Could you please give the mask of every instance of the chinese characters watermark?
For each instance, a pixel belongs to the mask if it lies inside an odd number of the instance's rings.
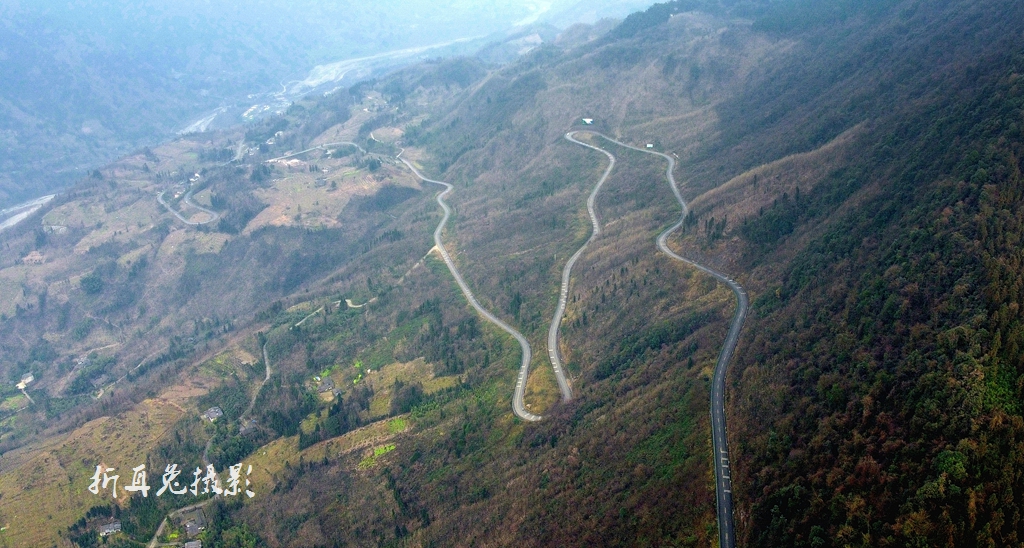
[[[223,485],[212,463],[204,469],[197,467],[192,474],[194,480],[189,484],[183,484],[177,480],[183,471],[177,464],[167,464],[161,477],[162,487],[156,491],[155,496],[159,497],[168,492],[173,495],[181,495],[190,494],[197,497],[203,494],[212,494],[226,496],[238,496],[242,493],[251,499],[255,494],[250,488],[251,483],[248,476],[252,473],[252,466],[248,465],[243,473],[243,463],[229,466],[227,483]],[[117,469],[100,464],[91,478],[92,482],[87,490],[97,495],[109,488],[112,497],[117,498],[117,483],[121,475],[112,473]],[[141,493],[143,497],[148,497],[150,487],[147,482],[148,477],[144,463],[132,469],[131,483],[121,489],[130,494]]]

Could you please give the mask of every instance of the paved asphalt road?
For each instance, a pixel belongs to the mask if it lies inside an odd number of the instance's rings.
[[[215,496],[202,502],[185,507],[174,511],[170,513],[162,520],[150,542],[148,543],[147,548],[154,548],[161,546],[158,541],[163,531],[169,520],[198,508],[202,508],[221,497],[216,494]],[[266,372],[265,373],[265,378],[252,398],[249,406],[239,419],[239,422],[244,424],[244,419],[253,409],[260,392],[271,376],[271,367],[266,342],[262,348]],[[210,449],[214,438],[212,436],[208,441],[204,449],[202,456],[202,460],[204,468],[211,464],[208,458],[208,453]],[[178,546],[175,542],[172,546]]]
[[[726,373],[748,311],[748,296],[744,289],[730,277],[711,268],[681,256],[670,250],[667,244],[668,237],[681,227],[688,212],[688,207],[681,195],[673,175],[675,160],[666,154],[625,144],[599,133],[592,132],[612,143],[630,149],[659,156],[668,161],[666,176],[682,211],[679,221],[658,236],[657,243],[660,250],[672,258],[697,268],[729,286],[737,298],[738,304],[731,326],[719,356],[714,373],[711,394],[711,418],[714,466],[716,481],[716,496],[720,543],[721,548],[734,548],[736,540],[732,506],[732,493],[731,474],[726,431],[725,404]],[[608,151],[570,139],[582,145],[606,153],[614,164],[614,156]]]
[[[443,199],[453,188],[450,184],[440,181],[429,179],[423,175],[409,162],[402,158],[400,153],[398,157],[415,175],[423,181],[443,186],[446,189],[437,196],[437,201],[444,211],[444,216],[434,232],[434,241],[446,264],[466,298],[477,312],[486,319],[511,335],[519,342],[522,350],[522,362],[513,397],[513,410],[516,415],[525,420],[533,422],[541,420],[541,416],[531,413],[525,409],[524,400],[525,386],[528,375],[532,352],[528,342],[522,334],[481,306],[472,293],[443,244],[442,239],[442,232],[450,216],[450,209]]]
[[[173,214],[181,221],[189,225],[195,226],[205,224],[211,223],[219,219],[219,214],[213,211],[198,205],[191,201],[192,190],[189,190],[184,199],[185,203],[190,206],[200,210],[211,216],[209,220],[198,222],[194,222],[186,218],[168,204],[163,197],[166,191],[160,192],[157,197],[159,203],[164,206],[167,210]]]
[[[286,155],[266,160],[265,162],[271,162],[283,160],[290,158],[316,150],[325,150],[332,147],[347,145],[356,147],[359,151],[365,154],[366,150],[355,142],[343,141],[344,142],[327,143],[319,145],[300,151],[287,154]]]
[[[600,235],[601,229],[596,213],[596,198],[602,186],[614,168],[615,162],[614,156],[607,152],[575,139],[575,132],[570,132],[565,135],[566,139],[576,144],[603,152],[609,159],[609,165],[589,196],[587,202],[587,207],[593,228],[591,236],[571,257],[564,267],[562,274],[559,298],[556,310],[549,328],[547,341],[549,356],[562,396],[563,401],[569,401],[572,397],[571,387],[564,372],[564,365],[561,361],[558,340],[561,323],[564,316],[567,301],[571,271],[574,265],[590,243]]]
[[[192,201],[192,195],[195,189],[190,189],[184,197],[184,202],[188,205],[192,207],[200,210],[206,213],[212,217],[208,220],[198,224],[205,224],[213,222],[219,219],[220,215],[214,211],[203,207],[193,202]]]
[[[194,203],[191,201],[193,190],[190,189],[184,198],[185,204],[211,215],[209,220],[198,222],[193,222],[171,207],[164,199],[165,191],[159,193],[157,198],[159,203],[180,220],[186,224],[194,226],[211,223],[217,221],[221,216],[216,212]],[[335,146],[349,145],[354,146],[363,153],[367,152],[357,143],[345,141],[346,142],[329,143],[321,144],[305,150],[266,160],[266,162],[272,162],[286,159],[306,153],[315,150],[326,149]],[[240,150],[243,143],[239,143],[239,150]],[[231,162],[226,162],[220,165],[226,165]]]

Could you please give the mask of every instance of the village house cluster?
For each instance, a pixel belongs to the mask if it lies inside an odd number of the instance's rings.
[[[226,496],[238,496],[243,493],[251,499],[255,494],[250,488],[251,483],[248,477],[252,471],[251,464],[246,468],[243,475],[243,464],[239,463],[229,467],[227,483],[222,484],[213,464],[207,466],[205,471],[197,466],[193,473],[193,481],[189,484],[179,483],[178,478],[183,471],[177,464],[167,464],[162,477],[162,487],[155,492],[155,496],[159,497],[167,492],[174,495],[190,494],[197,497],[204,494],[212,494]],[[100,464],[91,478],[92,482],[87,490],[97,495],[109,488],[112,496],[117,499],[119,474],[111,474],[117,469]],[[122,490],[131,496],[140,492],[143,497],[147,497],[150,489],[145,463],[132,469],[131,484],[122,486]]]

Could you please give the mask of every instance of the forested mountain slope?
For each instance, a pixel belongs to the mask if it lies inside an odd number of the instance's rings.
[[[719,32],[718,46],[673,51],[682,41],[670,31],[687,13],[614,42],[607,41],[567,54],[551,52],[534,72],[526,71],[506,89],[521,101],[528,81],[536,110],[596,117],[608,129],[680,154],[684,192],[693,197],[730,180],[761,195],[742,209],[695,207],[688,234],[676,243],[747,281],[758,297],[734,369],[730,435],[742,490],[737,515],[751,545],[1006,545],[1020,542],[1020,449],[1022,365],[1019,285],[1022,105],[1022,7],[1010,2],[875,2],[865,4],[823,3],[834,9],[809,9],[806,3],[781,3],[755,17],[752,28],[735,22]],[[506,165],[538,156],[521,148],[530,140],[513,128],[496,130],[485,153],[467,152],[450,175],[494,179],[491,161],[519,142]],[[543,130],[554,148],[557,113],[532,118],[520,107],[521,131]],[[769,172],[758,166],[814,150],[804,164],[787,160]],[[460,152],[444,147],[436,156],[445,163]],[[474,127],[475,142],[490,129]],[[464,239],[469,250],[480,231]],[[454,129],[466,119],[452,116]]]
[[[462,0],[439,2],[403,1],[401,8],[347,1],[323,2],[261,2],[240,10],[235,3],[220,1],[143,2],[53,1],[24,2],[13,0],[0,5],[0,70],[5,76],[0,95],[0,208],[61,187],[110,160],[167,139],[204,117],[224,112],[215,128],[244,122],[240,113],[273,100],[271,95],[307,77],[315,67],[387,52],[503,33],[523,20],[539,17],[544,6],[560,11],[569,0],[557,0],[540,5],[514,0],[491,2],[486,9]],[[326,83],[342,77],[327,69],[318,74]],[[357,71],[350,71],[348,86]]]
[[[749,346],[738,354],[733,437],[749,510],[748,539],[752,545],[1014,545],[1021,542],[1021,398],[1022,394],[1021,253],[1021,124],[1024,120],[1022,12],[1020,4],[999,2],[899,4],[890,18],[863,30],[851,25],[848,36],[829,44],[831,33],[815,28],[800,36],[820,45],[816,52],[847,51],[835,64],[840,85],[861,91],[832,90],[826,122],[871,120],[870,141],[810,192],[781,198],[735,231],[744,242],[745,256],[734,264],[750,267],[766,284],[748,333]],[[807,130],[822,122],[800,125],[799,117],[816,111],[779,102],[767,105],[780,126],[791,119]],[[813,88],[816,77],[807,84],[791,79],[779,83],[793,90]],[[783,264],[771,264],[778,255],[793,257]]]
[[[780,3],[763,10],[712,5],[710,15],[673,3],[571,52],[549,48],[489,77],[406,135],[407,142],[427,147],[436,170],[458,186],[453,199],[459,214],[452,236],[469,277],[483,299],[509,315],[538,346],[559,264],[579,240],[583,219],[561,221],[588,188],[580,172],[603,161],[565,146],[560,134],[586,116],[600,129],[678,154],[684,194],[697,199],[687,230],[674,244],[742,279],[756,299],[731,378],[730,437],[735,454],[739,532],[750,546],[1014,544],[1019,539],[1018,450],[1020,363],[1017,284],[1020,112],[1021,7],[996,1],[835,3],[833,9],[807,10],[807,4]],[[641,243],[672,216],[660,165],[620,150],[625,161],[598,205],[610,226],[621,228],[584,255],[564,340],[580,395],[571,404],[555,408],[528,440],[498,452],[499,433],[479,422],[480,407],[461,416],[462,433],[448,449],[415,444],[427,468],[391,468],[399,505],[409,504],[407,526],[416,539],[491,538],[497,544],[660,542],[702,543],[712,518],[708,470],[705,375],[721,340],[729,307],[726,293],[713,293],[669,313],[669,291],[634,309],[627,303],[654,282],[665,288],[688,278],[658,261]],[[726,183],[753,196],[741,209],[701,200],[702,193]],[[449,469],[468,451],[482,461],[520,464]],[[446,495],[425,488],[440,471],[451,483]],[[532,382],[534,396],[546,394],[540,379]],[[623,425],[660,425],[639,433]],[[664,310],[641,318],[631,310]],[[753,13],[753,23],[728,17]],[[714,331],[693,334],[701,323]]]
[[[166,434],[149,442],[150,454],[193,464],[205,443],[214,464],[253,463],[254,499],[211,503],[204,545],[357,546],[708,546],[717,538],[708,410],[710,376],[736,304],[727,287],[658,253],[654,238],[680,216],[660,158],[614,145],[586,129],[671,155],[692,213],[668,246],[731,275],[748,290],[752,304],[729,378],[728,410],[736,522],[742,546],[999,546],[1020,544],[1024,367],[1021,143],[1024,120],[1024,6],[1005,0],[791,2],[672,1],[631,17],[605,35],[581,29],[498,70],[470,60],[431,61],[325,99],[309,99],[244,136],[254,144],[277,141],[228,166],[217,166],[239,134],[215,134],[209,142],[181,141],[160,151],[161,170],[203,168],[203,197],[224,216],[214,227],[184,226],[145,197],[154,189],[185,190],[176,179],[151,173],[143,155],[125,160],[80,187],[95,212],[118,187],[151,217],[134,225],[74,224],[63,236],[23,229],[5,239],[7,273],[30,250],[61,257],[45,287],[26,283],[0,335],[18,357],[8,376],[41,367],[38,396],[48,407],[8,416],[0,514],[11,515],[30,494],[10,486],[18,475],[59,466],[72,486],[88,480],[78,464],[92,447],[37,448],[29,442],[33,429],[79,441],[109,413],[117,425],[162,404]],[[77,340],[58,307],[109,318],[110,323],[72,343],[78,354],[113,338],[116,373],[134,365],[149,332],[182,352],[142,370],[138,382],[98,398],[89,390],[72,398],[61,379],[91,381],[66,352],[43,341]],[[525,403],[545,420],[532,424],[515,418],[509,405],[519,366],[519,344],[476,315],[431,247],[440,212],[431,183],[419,184],[394,157],[400,152],[429,176],[455,186],[445,198],[454,212],[442,239],[481,305],[522,332],[534,349]],[[565,261],[591,234],[585,202],[609,159],[563,139],[569,130],[618,158],[595,203],[602,230],[574,267],[561,342],[575,397],[561,403],[544,347]],[[147,541],[174,503],[126,498],[116,503],[134,541]],[[48,523],[64,523],[60,540],[84,538],[95,518],[71,525],[90,506],[77,499]],[[119,309],[113,290],[88,293],[90,272],[140,295]],[[220,402],[226,415],[216,426],[199,422],[198,413]],[[130,285],[138,254],[151,258],[135,273],[170,289]],[[225,267],[237,258],[259,273],[250,277]],[[256,428],[241,414],[252,397]],[[72,198],[41,215],[72,209]],[[275,302],[251,302],[264,289]],[[58,421],[59,405],[76,406]]]

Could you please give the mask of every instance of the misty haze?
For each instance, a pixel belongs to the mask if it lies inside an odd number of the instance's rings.
[[[646,546],[1020,546],[1024,541],[1024,176],[1024,4],[1007,0],[519,0],[265,1],[245,5],[219,0],[7,0],[0,7],[0,543],[11,547]]]

